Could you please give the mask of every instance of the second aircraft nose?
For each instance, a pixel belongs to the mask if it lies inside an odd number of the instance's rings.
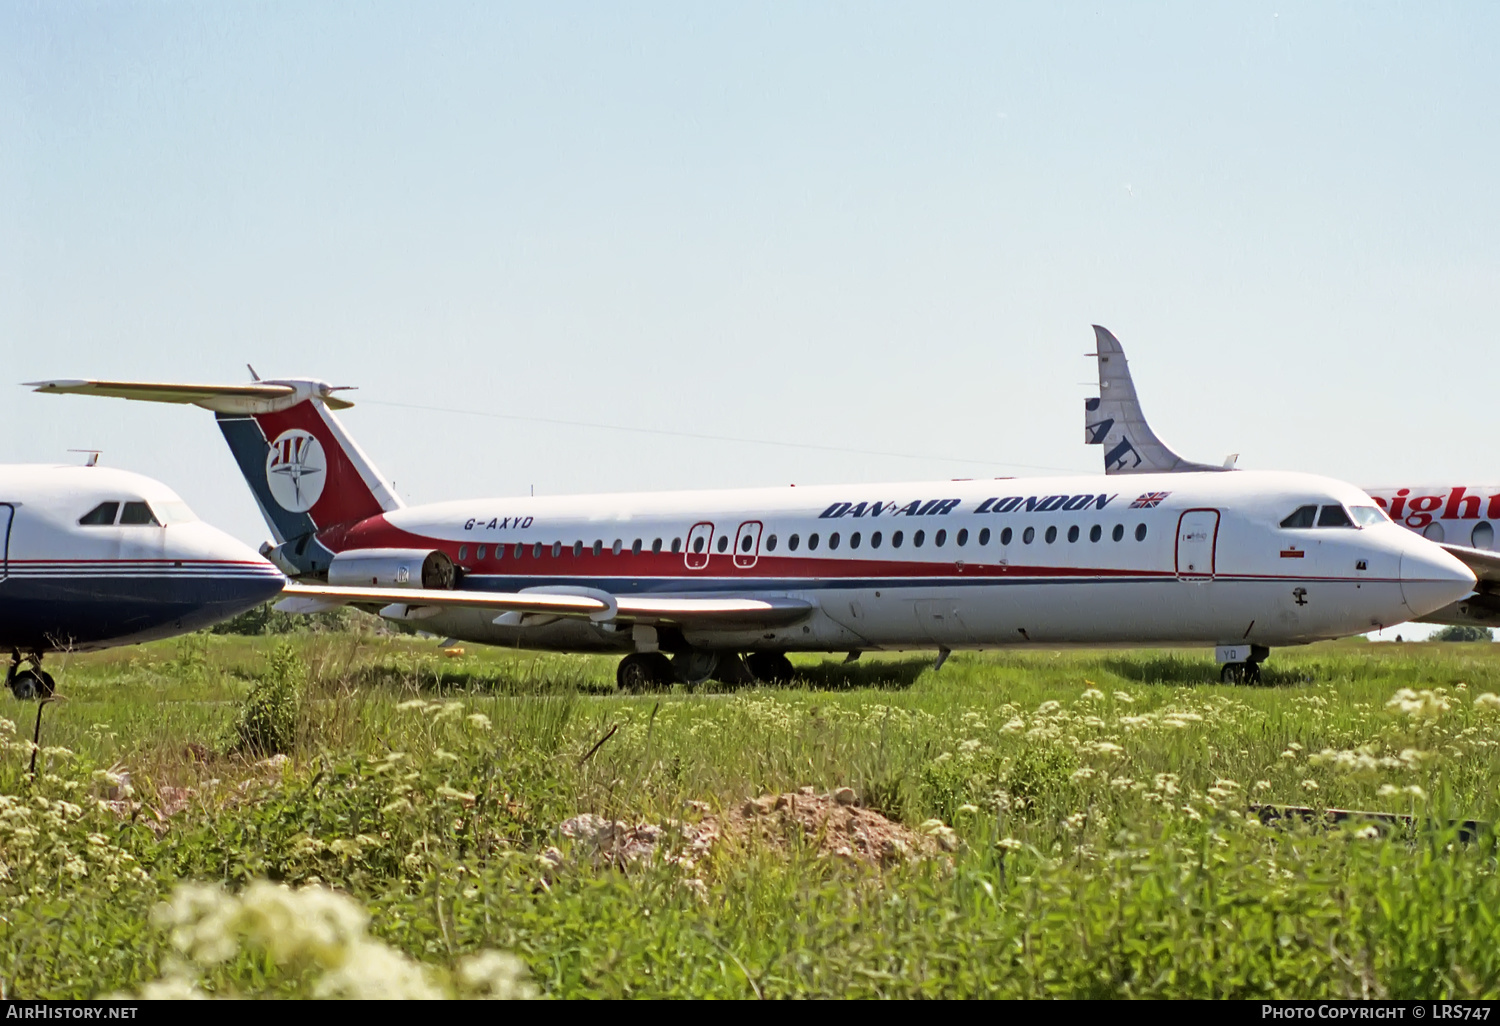
[[[1403,550],[1400,563],[1401,588],[1404,602],[1415,617],[1426,615],[1466,597],[1474,590],[1476,578],[1473,572],[1459,560],[1435,544],[1414,537]]]

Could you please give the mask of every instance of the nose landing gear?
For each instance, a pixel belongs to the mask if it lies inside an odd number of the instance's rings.
[[[6,682],[16,699],[50,698],[55,692],[56,687],[53,678],[41,666],[41,654],[30,653],[24,660],[32,665],[25,670],[18,669],[23,661],[19,651],[13,651],[12,658],[6,674]]]

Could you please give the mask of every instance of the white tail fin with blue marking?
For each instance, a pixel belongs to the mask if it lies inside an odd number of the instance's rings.
[[[1159,439],[1147,423],[1136,395],[1123,348],[1113,334],[1103,327],[1095,325],[1100,397],[1085,399],[1085,444],[1102,445],[1106,474],[1154,473],[1228,470],[1229,466],[1214,466],[1186,460]]]

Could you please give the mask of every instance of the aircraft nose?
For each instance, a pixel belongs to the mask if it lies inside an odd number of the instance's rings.
[[[1403,549],[1400,564],[1401,588],[1404,602],[1415,617],[1423,616],[1466,597],[1474,590],[1476,578],[1473,572],[1459,560],[1435,544],[1423,541],[1421,545],[1409,545]]]

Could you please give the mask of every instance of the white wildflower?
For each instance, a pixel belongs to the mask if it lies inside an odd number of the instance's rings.
[[[1122,691],[1115,691],[1113,694],[1114,699],[1119,702],[1127,704],[1133,703],[1134,699],[1128,692]]]
[[[1071,780],[1075,782],[1080,782],[1085,781],[1091,778],[1095,775],[1095,771],[1089,767],[1080,767],[1071,774]]]
[[[1104,700],[1105,696],[1102,691],[1091,687],[1084,691],[1080,696],[1082,700],[1091,701],[1100,701]]]
[[[994,846],[1004,852],[1015,851],[1020,850],[1023,846],[1022,842],[1014,838],[1008,837],[999,839]]]
[[[484,951],[464,959],[459,968],[459,979],[468,991],[479,997],[498,1000],[529,999],[537,996],[536,988],[527,981],[528,973],[524,962],[510,954],[494,951]]]
[[[1319,790],[1319,785],[1315,780],[1309,779],[1304,779],[1301,783],[1301,787],[1306,790]]]
[[[1476,710],[1500,710],[1500,695],[1492,692],[1487,692],[1479,695],[1474,698],[1473,705]]]

